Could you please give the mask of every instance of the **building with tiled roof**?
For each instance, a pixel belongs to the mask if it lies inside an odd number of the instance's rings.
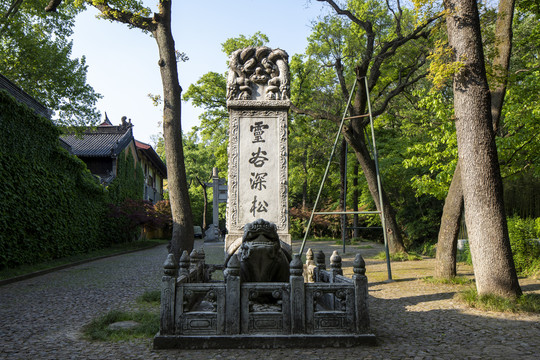
[[[106,121],[96,127],[85,130],[82,134],[77,133],[62,135],[61,139],[71,147],[70,152],[80,158],[87,166],[91,173],[100,178],[101,183],[107,185],[115,178],[117,169],[117,159],[120,154],[130,146],[134,159],[138,159],[132,129],[132,124],[126,121],[124,116],[121,125],[113,126],[106,116]]]
[[[108,185],[117,175],[117,158],[125,151],[130,151],[134,159],[141,165],[145,177],[144,200],[155,202],[163,199],[163,181],[167,176],[166,166],[150,145],[135,140],[133,134],[131,120],[127,121],[126,117],[122,117],[122,124],[114,126],[106,115],[104,121],[96,127],[85,130],[82,134],[77,133],[62,135],[61,139],[71,147],[70,152],[80,158],[87,166],[91,173],[98,177],[103,185]]]

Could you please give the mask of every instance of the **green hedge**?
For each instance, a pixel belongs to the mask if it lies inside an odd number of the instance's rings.
[[[514,262],[518,273],[522,275],[531,275],[540,272],[540,245],[536,240],[540,238],[540,218],[521,218],[517,215],[508,218],[508,227]]]
[[[109,210],[106,191],[97,182],[86,168],[84,163],[61,147],[58,140],[59,131],[49,120],[37,115],[27,107],[20,104],[5,91],[0,91],[0,183],[2,188],[0,195],[0,269],[28,263],[33,263],[57,258],[103,247],[109,244],[112,239],[104,237],[104,220]]]
[[[135,166],[134,159],[131,152],[128,147],[117,159],[117,173],[115,178],[107,188],[108,192],[108,198],[110,202],[110,212],[107,221],[107,232],[114,243],[122,243],[132,241],[139,237],[141,230],[139,226],[133,226],[134,218],[138,214],[131,214],[131,210],[128,205],[127,209],[125,199],[139,200],[143,200],[144,182],[144,175],[140,163]]]

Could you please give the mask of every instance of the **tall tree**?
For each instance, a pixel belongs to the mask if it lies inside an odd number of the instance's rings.
[[[394,253],[405,251],[400,228],[397,223],[394,209],[383,187],[379,197],[375,164],[370,151],[365,132],[369,123],[367,103],[367,95],[375,93],[373,114],[375,117],[383,113],[391,100],[407,88],[426,76],[426,72],[422,70],[425,64],[427,49],[424,40],[429,36],[433,24],[440,16],[435,16],[426,20],[418,26],[414,26],[410,12],[402,8],[399,1],[393,5],[386,1],[386,6],[374,1],[350,0],[344,7],[331,0],[317,0],[326,2],[340,17],[326,17],[315,26],[316,33],[312,37],[312,43],[318,42],[318,48],[312,53],[320,58],[322,66],[334,69],[337,83],[336,87],[341,94],[342,99],[348,99],[351,89],[351,75],[357,78],[359,85],[348,113],[353,117],[343,128],[343,135],[355,153],[367,181],[368,187],[377,209],[381,210],[379,199],[383,198],[385,219],[390,251]],[[316,108],[311,104],[294,104],[292,111],[339,122],[342,116],[328,112],[327,109]],[[364,78],[367,78],[369,94],[364,87]]]
[[[479,17],[476,0],[445,0],[444,5],[447,12],[446,20],[449,44],[454,53],[455,59],[462,64],[453,81],[455,118],[459,160],[461,164],[461,175],[466,219],[478,293],[481,295],[491,293],[504,296],[519,296],[521,292],[516,273],[511,251],[503,203],[502,183],[492,122],[490,95],[485,68]]]
[[[450,278],[456,276],[456,265],[457,243],[463,208],[463,190],[461,178],[461,162],[458,160],[452,181],[446,198],[439,232],[436,257],[435,276],[441,278]],[[491,86],[491,114],[493,131],[497,135],[507,83],[507,74],[510,64],[512,41],[512,24],[515,0],[500,0],[495,27],[495,57],[493,61],[493,80]]]
[[[72,42],[69,37],[73,34],[74,18],[82,10],[71,2],[64,5],[55,13],[44,13],[43,8],[43,1],[35,0],[14,1],[0,1],[0,62],[0,73],[5,76],[53,111],[53,120],[60,125],[91,125],[99,120],[99,113],[94,106],[101,96],[86,82],[87,67],[84,56],[80,59],[72,58]]]
[[[181,94],[182,90],[179,84],[177,66],[177,54],[171,29],[171,0],[159,0],[158,11],[151,16],[151,11],[140,3],[136,1],[129,1],[85,0],[100,11],[103,18],[120,22],[152,34],[157,44],[159,55],[158,65],[160,69],[163,91],[163,131],[168,172],[168,185],[173,221],[173,231],[169,249],[178,261],[183,250],[192,251],[194,242],[194,232],[191,207],[187,184],[182,141],[181,114]]]

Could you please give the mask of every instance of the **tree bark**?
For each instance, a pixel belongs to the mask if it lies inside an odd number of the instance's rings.
[[[491,110],[494,134],[498,132],[502,108],[506,90],[508,76],[507,75],[509,69],[510,63],[512,44],[512,39],[513,35],[512,28],[513,17],[515,4],[515,0],[500,0],[498,10],[495,31],[496,55],[493,64],[495,78],[491,91]]]
[[[457,244],[462,210],[458,212],[458,207],[463,210],[463,195],[460,174],[460,161],[458,160],[443,210],[437,246],[435,276],[448,279],[457,276],[456,266]],[[507,81],[507,73],[510,63],[512,39],[512,25],[515,0],[500,0],[495,29],[495,43],[497,51],[493,64],[495,77],[491,93],[491,109],[493,129],[494,133],[498,131]]]
[[[206,216],[207,212],[208,204],[207,185],[203,182],[197,177],[196,179],[200,186],[202,187],[203,191],[203,204],[202,225],[202,231],[204,237],[205,235],[205,230],[207,226]]]
[[[354,167],[353,182],[353,203],[352,207],[354,212],[358,212],[359,210],[358,204],[359,202],[358,180],[358,176],[359,168],[358,163],[355,163]],[[360,237],[359,220],[359,215],[354,213],[353,218],[353,225],[354,229],[353,232],[353,236],[354,238],[358,238]]]
[[[460,172],[460,164],[458,160],[454,174],[444,205],[441,221],[436,252],[435,278],[452,279],[457,273],[456,269],[457,239],[459,234],[461,215],[463,211],[463,196]]]
[[[455,59],[464,65],[454,76],[453,86],[454,90],[454,105],[459,158],[461,162],[461,178],[464,198],[465,216],[478,293],[480,296],[488,293],[510,297],[520,296],[521,292],[516,273],[511,251],[504,209],[502,185],[491,115],[491,100],[486,76],[478,10],[475,0],[445,0],[444,5],[448,12],[446,21],[450,48],[454,50]]]
[[[173,222],[173,231],[170,246],[170,251],[178,262],[183,249],[191,253],[194,242],[194,232],[192,214],[185,169],[182,139],[181,118],[181,88],[178,81],[178,75],[174,41],[171,30],[171,0],[161,0],[159,6],[159,14],[155,15],[158,21],[153,34],[158,46],[159,54],[159,65],[162,79],[164,108],[163,119],[163,130],[168,172],[168,184]]]

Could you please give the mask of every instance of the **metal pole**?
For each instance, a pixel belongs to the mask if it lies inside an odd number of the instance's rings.
[[[340,136],[345,119],[346,114],[354,93],[357,82],[356,77],[346,106],[344,112],[336,137],[325,172],[319,189],[313,209],[307,226],[302,244],[300,249],[298,253],[301,256],[303,252],[307,238],[312,221],[314,216],[314,213],[317,207],[324,184],[326,180],[334,153]]]
[[[376,170],[377,184],[379,195],[380,211],[381,221],[383,229],[383,234],[385,250],[388,276],[388,280],[392,280],[391,268],[390,261],[389,251],[387,237],[387,231],[385,221],[384,205],[383,202],[381,180],[379,170],[377,149],[376,146],[374,129],[373,120],[370,101],[369,90],[367,81],[367,77],[364,77],[365,87],[370,120],[372,140],[373,152],[374,159]]]
[[[343,207],[343,211],[345,212],[342,216],[343,225],[342,234],[343,250],[343,254],[347,253],[346,252],[346,244],[347,218],[346,211],[347,212],[346,206],[347,190],[347,175],[348,167],[347,169],[348,163],[348,144],[349,143],[345,142],[345,162],[344,167],[345,165],[344,184]]]

